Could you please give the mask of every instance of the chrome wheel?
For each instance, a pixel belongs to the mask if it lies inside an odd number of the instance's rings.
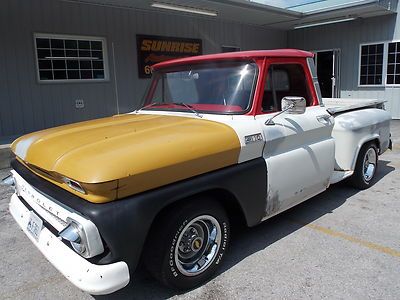
[[[193,276],[198,275],[205,271],[212,263],[216,257],[221,244],[221,228],[218,222],[214,217],[207,215],[203,215],[195,218],[188,223],[182,231],[178,238],[174,254],[175,262],[177,267],[181,273],[187,276]]]
[[[374,148],[369,148],[365,154],[363,164],[363,176],[365,181],[368,182],[371,180],[374,175],[376,168],[377,160],[377,156],[376,152]]]

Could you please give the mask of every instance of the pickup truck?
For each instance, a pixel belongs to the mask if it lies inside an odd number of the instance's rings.
[[[313,53],[288,49],[281,50],[236,52],[185,58],[159,63],[153,67],[153,76],[143,99],[142,107],[130,113],[43,130],[20,137],[10,146],[15,155],[10,176],[2,181],[16,188],[9,205],[12,216],[31,241],[62,274],[79,288],[92,294],[109,294],[133,282],[138,264],[142,262],[154,277],[171,288],[184,290],[193,288],[209,280],[225,258],[231,234],[230,224],[238,221],[252,227],[324,191],[332,184],[345,179],[356,188],[364,189],[373,184],[378,164],[378,156],[391,147],[389,123],[391,118],[380,100],[322,99],[313,62]]]

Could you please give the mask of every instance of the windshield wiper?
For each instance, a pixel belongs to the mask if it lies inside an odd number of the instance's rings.
[[[189,110],[194,113],[197,117],[202,118],[202,115],[201,115],[190,105],[183,102],[172,102],[171,104],[182,106],[186,107]]]
[[[183,102],[163,102],[159,103],[157,102],[153,102],[147,105],[146,105],[139,109],[139,111],[144,109],[149,108],[153,106],[157,106],[172,105],[182,106],[186,108],[195,114],[197,117],[202,118],[202,115],[197,112],[192,106]]]
[[[149,108],[155,105],[162,105],[162,103],[153,102],[144,106],[137,110],[139,111],[144,109]]]

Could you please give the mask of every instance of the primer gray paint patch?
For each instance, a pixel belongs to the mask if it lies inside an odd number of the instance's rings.
[[[30,137],[30,138],[19,141],[16,146],[16,155],[25,160],[27,152],[30,146],[35,140],[35,138],[34,137]]]

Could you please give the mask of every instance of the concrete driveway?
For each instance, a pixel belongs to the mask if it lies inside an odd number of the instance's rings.
[[[324,193],[254,228],[238,228],[234,234],[231,249],[221,270],[214,279],[203,286],[192,291],[178,295],[162,287],[141,270],[133,280],[134,284],[114,295],[97,299],[121,298],[136,299],[152,298],[203,299],[263,299],[267,298],[286,299],[313,299],[317,298],[336,299],[399,299],[400,279],[400,121],[392,121],[394,149],[381,156],[376,184],[368,190],[358,191],[340,183],[332,187]],[[12,189],[0,188],[0,299],[93,299],[93,297],[80,291],[73,286],[48,263],[24,235],[13,220],[8,211],[8,203]],[[8,170],[0,170],[0,177],[4,177]]]

